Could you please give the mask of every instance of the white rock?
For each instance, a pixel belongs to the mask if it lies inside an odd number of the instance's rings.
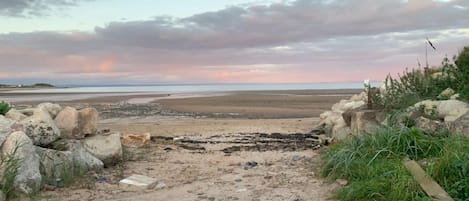
[[[94,108],[85,108],[78,111],[78,125],[79,131],[81,135],[91,135],[96,134],[97,130],[98,118],[98,111]]]
[[[41,184],[42,178],[39,168],[40,164],[39,157],[33,144],[31,140],[23,131],[17,131],[10,134],[7,138],[3,144],[2,149],[2,153],[4,157],[9,156],[13,157],[19,161],[18,171],[14,181],[14,183],[16,190],[27,194],[39,190]]]
[[[73,161],[79,166],[87,170],[93,170],[97,171],[102,170],[104,166],[103,162],[94,156],[85,149],[80,141],[76,140],[69,140],[67,145],[68,147],[68,152],[69,150],[72,154]]]
[[[2,144],[8,136],[12,131],[12,128],[11,128],[15,123],[16,122],[12,120],[4,117],[5,116],[0,115],[0,145],[2,145]]]
[[[26,118],[27,116],[21,113],[17,110],[13,108],[11,108],[5,115],[5,117],[12,119],[16,121],[20,121]]]
[[[152,178],[147,176],[142,175],[138,175],[134,174],[124,179],[119,182],[119,185],[124,188],[134,188],[134,187],[142,189],[153,189],[158,183],[157,179]]]
[[[362,101],[366,102],[367,100],[367,94],[366,92],[362,92],[359,94],[353,95],[350,99],[350,101],[355,101],[353,102]]]
[[[469,104],[465,102],[457,100],[445,100],[440,103],[437,111],[440,116],[444,118],[445,122],[449,122],[454,121],[465,114],[469,111]]]
[[[51,117],[51,118],[55,118],[55,117],[62,109],[62,107],[60,105],[51,103],[42,103],[36,106],[37,109],[40,109],[49,113]]]
[[[41,109],[36,109],[33,115],[21,121],[25,128],[25,132],[32,140],[35,145],[42,146],[46,146],[60,138],[61,136],[60,130],[56,126],[49,113]]]
[[[365,101],[357,101],[345,100],[341,100],[340,102],[333,105],[332,107],[332,111],[337,112],[343,113],[343,112],[352,110],[360,107],[366,104]]]
[[[56,125],[60,130],[62,135],[70,139],[81,139],[85,137],[80,131],[78,127],[78,111],[74,108],[66,106],[63,110],[59,112],[54,120],[54,121]]]
[[[450,100],[456,100],[460,98],[460,94],[458,93],[455,94],[450,97]]]
[[[449,98],[450,97],[454,95],[455,93],[455,91],[453,89],[449,88],[446,89],[439,94],[442,96],[444,96]]]
[[[44,177],[49,178],[61,178],[63,174],[69,171],[73,172],[73,168],[75,168],[73,161],[72,153],[69,151],[59,151],[51,149],[48,149],[36,146],[36,151],[40,158],[40,171]]]
[[[107,166],[113,165],[121,161],[123,152],[122,151],[122,145],[120,139],[121,136],[119,132],[115,132],[105,136],[101,135],[96,135],[86,138],[82,140],[84,148],[94,156],[102,161],[106,167]]]

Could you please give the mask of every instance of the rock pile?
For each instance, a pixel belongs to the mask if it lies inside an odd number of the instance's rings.
[[[449,98],[449,100],[425,100],[417,103],[413,106],[409,107],[401,117],[400,122],[409,121],[409,119],[413,122],[411,126],[415,126],[430,134],[443,130],[448,130],[452,132],[469,136],[469,103],[455,99],[460,96],[450,89],[446,89],[441,93],[439,97]],[[367,109],[366,105],[367,101],[367,96],[365,92],[353,96],[348,100],[342,100],[338,103],[334,104],[331,111],[326,111],[320,115],[320,122],[316,128],[322,130],[336,140],[342,140],[351,135],[357,135],[363,133],[373,133],[382,126],[387,124],[388,119],[387,115],[382,111],[374,109]],[[381,93],[386,93],[382,86]]]
[[[30,193],[41,188],[41,185],[51,180],[59,179],[67,172],[78,170],[80,171],[99,170],[106,166],[114,165],[122,159],[122,148],[119,132],[98,132],[98,113],[96,109],[92,108],[88,108],[77,110],[71,107],[62,108],[59,104],[45,103],[41,103],[34,108],[30,108],[22,110],[11,109],[5,116],[0,115],[0,154],[2,158],[0,180],[4,175],[3,169],[7,164],[6,158],[14,158],[17,164],[18,170],[14,182],[15,189],[20,192],[26,193]]]

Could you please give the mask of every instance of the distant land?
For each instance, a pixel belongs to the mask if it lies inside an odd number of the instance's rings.
[[[8,84],[0,84],[0,88],[4,89],[17,88],[49,88],[57,88],[54,85],[46,83],[34,83],[36,84],[28,85],[24,85],[20,84],[16,85]]]

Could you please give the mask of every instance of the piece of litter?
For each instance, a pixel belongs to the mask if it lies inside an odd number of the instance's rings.
[[[119,184],[124,187],[137,187],[143,189],[152,189],[156,186],[158,182],[156,179],[142,175],[136,175],[134,174],[120,181]]]

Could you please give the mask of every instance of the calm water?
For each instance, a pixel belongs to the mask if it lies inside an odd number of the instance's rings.
[[[117,86],[95,87],[78,87],[66,88],[48,89],[32,90],[10,91],[10,93],[20,92],[21,93],[101,93],[121,93],[138,92],[143,93],[147,92],[156,93],[183,93],[206,92],[218,92],[241,91],[251,91],[274,90],[299,90],[322,89],[359,89],[363,88],[363,82],[352,82],[350,83],[317,83],[283,84],[207,84],[185,85],[167,85],[145,86]],[[379,86],[379,83],[373,83],[373,86]]]
[[[0,98],[2,101],[13,102],[38,101],[42,102],[57,101],[68,101],[107,96],[146,94],[171,94],[171,96],[165,97],[134,98],[127,101],[131,103],[143,103],[150,102],[157,99],[172,98],[182,98],[221,95],[227,92],[242,91],[254,91],[277,90],[303,90],[326,89],[363,89],[363,83],[355,82],[351,83],[317,83],[295,84],[222,84],[176,85],[139,86],[121,86],[77,87],[49,89],[27,90],[0,92],[4,94]],[[20,93],[24,95],[7,95],[10,93]],[[379,86],[379,83],[372,83],[373,86]]]

